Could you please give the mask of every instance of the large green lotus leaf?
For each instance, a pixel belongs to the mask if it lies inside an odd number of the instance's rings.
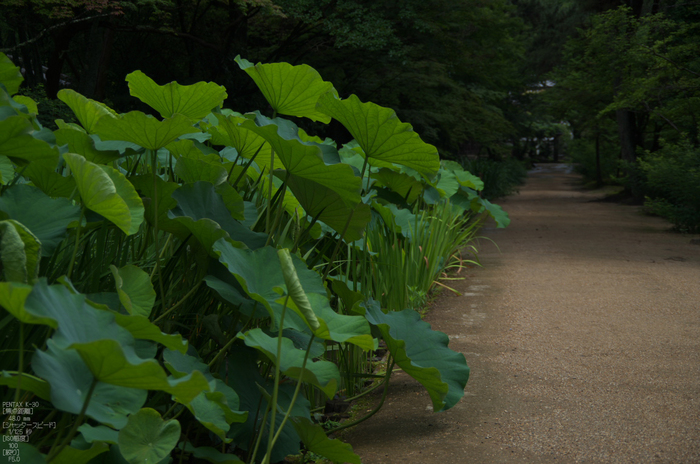
[[[341,162],[339,153],[336,142],[332,139],[328,138],[324,140],[317,136],[312,136],[306,133],[302,128],[298,128],[298,137],[302,142],[309,143],[316,145],[321,149],[323,158],[326,164],[337,164]]]
[[[149,274],[133,265],[127,265],[119,269],[110,264],[110,269],[115,280],[116,289],[122,304],[129,314],[148,317],[150,314],[156,299],[156,293],[150,280]]]
[[[25,283],[9,282],[0,282],[0,305],[16,318],[24,323],[48,325],[54,328],[57,326],[53,318],[47,317],[43,317],[35,315],[25,310],[25,303],[27,298],[32,291],[33,287]]]
[[[434,185],[440,193],[443,198],[449,198],[456,194],[460,188],[460,184],[458,179],[456,173],[441,168],[438,173],[439,178],[436,184]]]
[[[433,403],[434,412],[451,408],[462,398],[469,375],[469,369],[463,354],[455,352],[448,348],[449,339],[447,335],[441,332],[432,330],[430,324],[424,322],[416,311],[410,309],[384,314],[377,303],[366,305],[366,319],[379,329],[387,346],[396,362],[402,369],[425,387]]]
[[[20,164],[35,163],[33,162],[45,163],[55,167],[58,161],[59,153],[58,148],[52,147],[47,143],[33,136],[36,132],[30,122],[21,116],[13,116],[0,121],[0,155],[5,156]]]
[[[71,198],[76,187],[75,179],[71,176],[65,177],[55,171],[56,163],[37,163],[33,162],[22,168],[23,176],[31,180],[32,183],[50,197],[54,198],[58,197]]]
[[[349,206],[360,203],[361,180],[354,173],[351,167],[343,164],[326,165],[323,159],[322,152],[318,146],[312,143],[306,144],[299,139],[295,127],[288,121],[280,119],[269,119],[258,114],[255,121],[247,120],[240,125],[262,136],[273,147],[283,166],[274,165],[274,169],[283,168],[288,172],[296,177],[314,182],[326,187],[337,194]],[[262,167],[266,161],[264,158],[257,161]]]
[[[333,462],[337,462],[357,464],[361,464],[360,457],[353,452],[351,445],[343,442],[337,439],[332,439],[328,438],[323,427],[305,418],[293,418],[292,421],[294,427],[305,446],[308,451],[321,456]]]
[[[190,453],[197,459],[204,460],[214,464],[235,464],[243,462],[235,455],[222,453],[216,449],[211,447],[193,447],[190,443],[186,443],[184,447],[185,452]]]
[[[408,204],[412,204],[422,193],[424,189],[424,185],[413,177],[405,173],[386,168],[382,168],[377,172],[370,175],[384,186],[400,195]]]
[[[15,176],[16,171],[10,159],[5,156],[0,155],[0,184],[5,185],[9,183]]]
[[[38,114],[38,104],[32,98],[25,96],[19,95],[15,95],[12,99],[14,102],[20,105],[20,112],[27,114],[32,117],[36,117]]]
[[[270,148],[265,139],[256,133],[240,126],[242,123],[249,120],[243,116],[216,114],[218,126],[212,126],[209,130],[217,129],[222,142],[226,145],[235,148],[241,157],[248,159],[254,157],[264,159],[270,159]],[[274,164],[282,163],[277,158]]]
[[[460,185],[479,191],[484,189],[484,184],[482,180],[478,177],[474,175],[467,171],[461,170],[463,171],[455,170],[454,173]]]
[[[39,189],[25,184],[16,184],[5,191],[0,200],[0,211],[4,211],[10,218],[19,221],[33,233],[41,243],[41,250],[42,256],[51,256],[56,248],[65,237],[67,228],[70,223],[79,219],[80,215],[80,208],[65,198],[54,199],[48,196]]]
[[[286,289],[286,285],[276,249],[269,246],[255,250],[245,250],[236,248],[224,240],[219,240],[213,247],[214,252],[219,256],[219,260],[236,279],[246,293],[254,300],[259,302],[266,308],[273,319],[278,322],[283,307],[278,301]],[[303,261],[294,254],[292,260],[302,287],[307,294],[316,293],[326,296],[326,291],[320,276],[314,271],[308,269]],[[301,326],[291,325],[291,317],[289,322],[285,320],[285,326],[301,330],[308,325]],[[296,306],[290,305],[291,309],[295,310]],[[303,314],[298,316],[303,318]]]
[[[303,117],[326,123],[330,122],[330,117],[316,109],[316,104],[320,96],[332,89],[332,84],[323,80],[319,73],[311,67],[305,64],[294,66],[288,63],[274,63],[254,65],[250,62],[237,56],[235,60],[244,71],[252,78],[274,110],[280,114]]]
[[[170,143],[166,148],[177,161],[174,170],[175,174],[186,183],[191,183],[199,181],[205,181],[217,185],[223,183],[229,175],[229,170],[233,165],[229,166],[225,166],[219,153],[212,149],[206,154],[196,146],[194,141],[190,140],[180,140]],[[203,148],[209,148],[202,145],[199,145]],[[239,175],[241,167],[237,173]]]
[[[105,116],[110,119],[116,119],[117,115],[112,109],[102,103],[89,99],[74,90],[68,89],[61,89],[57,95],[58,99],[67,104],[71,109],[84,129],[89,133],[95,133],[97,122]]]
[[[364,317],[365,311],[360,305],[364,300],[364,296],[361,292],[352,290],[348,285],[352,281],[336,280],[332,280],[332,290],[343,303],[344,311],[361,315]],[[377,350],[376,347],[371,349]]]
[[[413,240],[414,232],[419,225],[419,217],[407,209],[402,209],[393,204],[382,205],[377,202],[373,202],[372,207],[382,218],[385,223],[391,230],[401,234],[410,240]]]
[[[168,213],[168,217],[177,221],[189,229],[206,249],[210,250],[214,243],[222,237],[229,237],[235,241],[241,242],[251,249],[255,249],[264,246],[268,235],[252,231],[241,223],[239,219],[243,219],[244,204],[242,199],[229,184],[225,183],[215,186],[210,183],[202,181],[184,185],[172,194],[173,199],[177,202],[177,206]]]
[[[221,159],[216,151],[210,148],[200,144],[196,146],[195,141],[186,139],[181,139],[170,143],[165,147],[173,157],[177,158],[182,157],[196,159],[204,159],[208,161],[218,160],[220,163]],[[206,155],[202,149],[205,148],[208,152]]]
[[[110,167],[98,165],[90,162],[80,155],[69,153],[65,153],[63,157],[71,169],[85,207],[101,215],[116,225],[127,235],[131,235],[137,232],[143,220],[144,208],[142,201],[132,184],[118,171]]]
[[[0,81],[5,87],[10,96],[16,94],[21,84],[24,79],[22,75],[19,67],[15,66],[11,60],[3,53],[0,53]]]
[[[87,443],[102,442],[112,444],[117,444],[118,438],[118,431],[117,431],[105,426],[98,426],[94,427],[86,423],[77,428]]]
[[[294,195],[285,195],[283,201],[284,210],[292,217],[304,218],[305,212],[301,205]],[[269,179],[266,175],[259,179],[260,181],[258,189],[265,198],[269,198]],[[278,177],[273,177],[272,197],[274,198],[278,193],[278,190],[281,188],[282,182]],[[250,173],[251,170],[247,171]]]
[[[360,239],[365,228],[371,219],[371,211],[369,207],[361,202],[353,205],[348,205],[346,200],[337,192],[337,188],[332,188],[293,174],[288,176],[287,181],[288,187],[308,215],[324,223],[340,234],[344,233],[343,238],[347,243]],[[356,176],[354,179],[360,180]]]
[[[220,393],[205,393],[203,392],[186,405],[197,421],[228,444],[232,439],[225,437],[230,428],[230,424],[226,422],[226,417],[223,411],[217,402],[212,400],[212,397],[219,397],[224,396]]]
[[[19,456],[21,456],[21,459],[16,462],[29,462],[33,464],[45,464],[47,456],[43,454],[33,446],[27,443],[15,442],[18,445],[17,448],[10,448],[12,442],[4,440],[0,442],[0,450],[2,450],[2,456],[10,456],[10,453],[14,453],[18,452]]]
[[[129,86],[130,94],[158,111],[163,118],[169,118],[178,112],[192,119],[198,120],[204,118],[216,107],[222,105],[227,96],[226,89],[214,83],[199,82],[192,85],[181,85],[176,82],[172,82],[162,86],[158,85],[141,71],[135,71],[125,76]]]
[[[183,352],[187,352],[188,343],[180,334],[166,334],[160,331],[158,327],[150,322],[147,317],[136,315],[126,315],[114,313],[116,323],[128,331],[135,339],[150,340],[159,343],[172,350],[177,350]]]
[[[50,400],[50,385],[44,380],[32,375],[25,373],[21,373],[21,377],[18,372],[10,371],[0,371],[0,385],[4,385],[11,389],[15,389],[19,387],[21,390],[30,392],[40,398],[46,400]]]
[[[0,221],[0,259],[4,280],[23,283],[31,283],[38,277],[39,265],[39,261],[41,257],[41,244],[33,234],[27,228],[17,221],[10,219]]]
[[[54,132],[58,145],[68,145],[68,152],[80,154],[88,160],[97,164],[107,164],[120,158],[121,154],[117,150],[101,151],[96,148],[94,139],[84,132],[70,128],[61,128]]]
[[[51,401],[54,408],[78,415],[82,408],[94,378],[91,372],[76,351],[63,349],[57,346],[52,339],[48,339],[46,351],[36,351],[32,361],[32,367],[37,374],[50,383],[51,387]],[[123,387],[97,382],[86,413],[90,417],[99,422],[117,428],[123,427],[127,422],[127,416],[137,411],[146,402],[148,391]]]
[[[11,462],[9,457],[15,455],[22,457],[14,462],[29,462],[33,464],[45,464],[47,456],[43,454],[34,446],[28,443],[18,442],[12,442],[8,440],[2,440],[0,443],[0,451],[3,457],[7,456],[8,457],[6,462]]]
[[[235,286],[230,283],[213,276],[209,275],[204,278],[205,283],[211,288],[216,291],[221,298],[227,302],[237,307],[237,310],[248,316],[254,313],[257,304],[255,301],[245,297]],[[265,317],[267,313],[258,311],[254,317]]]
[[[129,417],[127,425],[119,431],[118,442],[120,450],[124,458],[131,464],[157,463],[166,458],[175,447],[180,438],[181,428],[177,420],[164,421],[161,416],[156,410],[149,408],[144,408]]]
[[[219,185],[214,185],[208,182],[202,181],[183,185],[179,190],[172,195],[177,202],[177,206],[172,213],[176,216],[186,216],[196,219],[208,218],[216,221],[226,228],[232,220],[241,221],[245,219],[244,214],[245,206],[242,198],[229,184]]]
[[[382,161],[410,167],[426,176],[431,176],[436,173],[440,165],[438,152],[435,147],[424,142],[408,123],[402,123],[391,109],[382,107],[371,102],[365,103],[361,102],[357,96],[351,95],[348,99],[342,100],[332,92],[328,92],[319,99],[318,108],[343,124],[349,131],[362,148],[365,154],[370,160],[370,165],[374,159]]]
[[[352,343],[366,350],[370,350],[374,349],[374,343],[369,324],[365,318],[361,316],[356,316],[342,315],[335,312],[330,306],[330,302],[326,296],[315,293],[309,293],[307,297],[315,313],[320,324],[319,328],[313,331],[314,335],[318,338],[340,342]],[[280,304],[284,304],[284,298],[276,300]],[[291,307],[293,303],[291,301],[287,303]]]
[[[199,129],[195,128],[189,118],[180,114],[176,114],[172,117],[162,121],[138,111],[133,111],[116,118],[102,118],[96,126],[95,130],[102,140],[117,140],[130,142],[151,150],[157,150],[176,140],[180,136],[191,133],[199,132]]]
[[[108,451],[109,449],[109,445],[105,443],[98,443],[100,442],[92,444],[92,446],[86,449],[80,449],[69,446],[65,447],[51,462],[53,464],[86,464],[99,455]]]
[[[216,433],[224,440],[226,434],[221,434],[222,429],[228,431],[228,425],[234,422],[245,422],[247,418],[247,412],[239,412],[239,397],[233,389],[220,380],[213,377],[208,366],[195,357],[179,352],[166,350],[163,354],[167,369],[176,377],[182,377],[195,370],[201,372],[208,381],[212,391],[202,393],[187,406],[199,421]],[[216,425],[214,421],[225,424],[224,428]],[[213,427],[208,426],[205,422],[210,423]]]
[[[277,351],[278,339],[268,336],[260,329],[253,329],[237,336],[243,339],[247,346],[254,348],[262,352],[274,363],[278,365],[282,374],[295,379],[301,378],[306,383],[317,387],[326,394],[328,398],[332,398],[337,390],[340,379],[340,374],[336,365],[331,362],[321,360],[317,361],[307,360],[304,370],[302,368],[305,352],[296,348],[291,340],[287,338],[282,338],[282,350],[279,358]]]
[[[177,205],[177,201],[172,197],[172,193],[181,187],[178,183],[168,182],[157,176],[155,179],[158,204],[157,220],[159,229],[173,234],[181,239],[185,239],[190,234],[189,229],[176,220],[170,219],[168,215],[169,211]],[[153,225],[155,220],[154,184],[153,176],[149,175],[130,177],[129,180],[136,189],[140,192],[144,199],[144,205],[145,209],[144,216],[149,223]]]
[[[177,161],[174,171],[176,175],[186,183],[191,183],[199,181],[204,181],[214,185],[218,185],[226,181],[228,174],[227,170],[223,166],[221,162],[215,163],[210,162],[200,159],[185,158],[181,157]]]
[[[144,360],[137,357],[129,347],[122,347],[118,341],[113,339],[103,339],[91,342],[73,344],[69,347],[77,351],[94,376],[102,382],[125,387],[149,390],[162,390],[175,396],[183,403],[188,403],[203,391],[209,391],[210,387],[203,375],[196,371],[185,377],[178,379],[170,379],[154,359]]]
[[[485,211],[497,222],[497,228],[506,228],[510,223],[510,219],[507,213],[498,205],[492,203],[484,198],[476,197],[471,200],[471,209],[475,212],[480,213]]]
[[[48,285],[45,278],[40,278],[24,302],[24,310],[31,315],[57,330],[52,339],[57,346],[64,348],[75,342],[89,342],[106,338],[110,338],[133,350],[134,340],[129,332],[115,323],[114,314],[110,312],[96,309],[86,299],[85,295],[74,293],[64,285]]]
[[[269,378],[263,378],[260,372],[258,360],[260,352],[254,349],[241,345],[233,345],[227,357],[227,362],[222,368],[220,375],[225,378],[227,382],[240,396],[242,410],[250,411],[246,423],[232,423],[229,435],[243,450],[249,450],[248,445],[260,430],[265,409],[267,405],[267,399],[271,397],[274,386]],[[286,456],[298,454],[300,447],[300,439],[289,420],[284,426],[272,453],[271,462],[279,462],[284,460]],[[279,429],[285,412],[289,408],[296,386],[290,382],[285,382],[278,385],[278,411],[275,422],[275,429]],[[310,420],[310,402],[300,394],[292,406],[291,417],[304,417]],[[267,442],[267,425],[262,433],[262,444]],[[265,450],[261,449],[256,457],[258,461],[262,460]]]

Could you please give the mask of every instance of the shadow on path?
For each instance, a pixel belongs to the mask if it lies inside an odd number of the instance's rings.
[[[483,268],[466,269],[467,279],[456,284],[463,297],[443,292],[425,320],[450,336],[452,349],[464,353],[472,372],[463,400],[449,411],[433,414],[427,394],[415,380],[402,373],[395,374],[387,404],[378,414],[344,436],[366,464],[393,463],[451,464],[456,463],[582,462],[591,463],[700,463],[700,246],[689,244],[692,237],[670,233],[667,222],[638,214],[638,207],[590,201],[603,197],[604,191],[586,191],[578,187],[578,179],[561,164],[534,170],[520,193],[500,202],[513,221],[507,229],[484,228],[483,234],[496,242],[502,251],[484,239],[480,256]]]

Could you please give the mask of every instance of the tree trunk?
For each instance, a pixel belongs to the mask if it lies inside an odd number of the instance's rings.
[[[596,167],[596,186],[601,187],[603,183],[602,174],[601,162],[600,143],[600,132],[596,133],[595,145]]]
[[[634,113],[626,109],[618,109],[616,112],[616,118],[621,149],[621,160],[629,162],[633,162],[636,160],[635,139],[636,141],[635,126]]]
[[[49,99],[57,99],[57,93],[60,89],[61,74],[65,60],[65,55],[69,47],[71,40],[75,34],[75,29],[71,28],[62,28],[53,35],[54,46],[49,57],[48,64],[48,68],[46,72],[46,94]]]
[[[91,27],[87,37],[89,42],[87,47],[84,65],[80,77],[80,83],[78,89],[80,93],[89,98],[100,100],[104,99],[104,93],[106,81],[106,73],[111,53],[114,36],[114,31],[110,28],[105,28],[98,22],[94,22]]]

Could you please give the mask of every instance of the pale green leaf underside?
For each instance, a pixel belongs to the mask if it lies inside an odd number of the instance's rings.
[[[89,133],[94,133],[97,122],[103,117],[114,118],[118,117],[112,109],[101,103],[87,98],[75,91],[70,89],[63,89],[58,92],[58,98],[69,106],[84,129]]]
[[[370,165],[373,159],[409,167],[427,176],[435,175],[440,165],[437,149],[433,146],[423,142],[418,134],[414,132],[411,125],[400,121],[393,110],[385,108],[370,102],[366,103],[361,102],[357,96],[352,95],[347,99],[341,100],[334,94],[329,92],[321,97],[318,105],[319,109],[340,122],[346,127],[362,148],[365,154],[370,160]]]
[[[10,96],[13,95],[18,91],[21,84],[24,79],[20,71],[20,68],[14,65],[12,61],[3,53],[0,53],[0,80],[5,86]]]
[[[327,123],[331,120],[329,116],[317,110],[316,104],[320,96],[331,90],[332,84],[323,80],[319,73],[311,67],[305,64],[294,66],[288,63],[271,63],[254,65],[246,60],[236,57],[236,61],[243,70],[252,78],[274,110],[280,114],[302,117],[306,117],[315,121]]]
[[[102,118],[96,126],[95,130],[102,140],[115,140],[131,142],[149,150],[157,150],[176,140],[179,136],[200,131],[193,126],[189,118],[180,114],[176,114],[172,117],[162,121],[138,111],[133,111],[116,118]]]
[[[149,316],[156,298],[156,293],[150,280],[149,274],[133,265],[127,265],[119,269],[111,264],[110,268],[115,280],[116,289],[122,304],[130,314],[134,315]]]
[[[90,162],[80,155],[69,153],[65,153],[63,157],[71,169],[85,207],[100,214],[121,229],[126,235],[131,235],[137,232],[143,220],[144,207],[141,199],[131,183],[121,173],[110,167],[98,165]]]
[[[172,117],[176,112],[192,119],[198,120],[204,118],[216,107],[222,105],[227,95],[224,87],[211,82],[207,83],[201,82],[191,85],[181,85],[176,82],[172,82],[161,86],[157,84],[150,78],[140,71],[135,71],[126,76],[131,95],[139,99],[159,112],[163,118]]]

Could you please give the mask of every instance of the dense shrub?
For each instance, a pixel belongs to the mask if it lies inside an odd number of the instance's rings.
[[[587,139],[575,139],[570,141],[567,146],[567,151],[574,166],[574,171],[581,175],[588,181],[597,181],[597,166],[596,159],[595,140]],[[609,182],[615,174],[618,166],[617,159],[617,154],[608,144],[602,143],[600,151],[600,166],[601,182],[605,183]]]
[[[644,175],[643,192],[646,199],[645,204],[645,210],[650,213],[658,215],[671,221],[677,229],[681,231],[695,233],[700,232],[700,151],[687,142],[683,142],[679,144],[668,144],[658,151],[653,153],[649,153],[643,158],[639,160],[639,167]]]
[[[503,197],[518,192],[517,187],[523,184],[527,174],[527,170],[523,163],[513,158],[509,158],[499,161],[483,158],[475,159],[463,159],[462,164],[465,169],[481,178],[484,183],[484,188],[482,192],[482,197],[490,200]]]

